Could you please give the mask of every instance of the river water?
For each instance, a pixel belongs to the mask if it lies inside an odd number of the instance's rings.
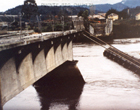
[[[63,82],[59,82],[59,80],[55,80],[60,83],[53,84],[53,87],[48,85],[51,83],[45,83],[49,86],[44,86],[40,89],[35,89],[32,85],[4,105],[4,110],[40,110],[42,107],[42,110],[140,110],[140,77],[136,74],[126,69],[114,62],[110,60],[103,56],[104,48],[94,44],[78,44],[74,44],[73,49],[74,59],[80,61],[77,63],[77,67],[66,68],[62,71],[69,71],[69,76],[72,72],[77,74],[81,73],[85,82],[87,83],[83,84],[77,83],[83,80],[71,79],[67,79]],[[139,39],[127,39],[127,41],[118,39],[114,41],[113,46],[114,46],[123,51],[140,59],[140,44],[138,41]],[[68,80],[73,83],[67,83]],[[36,90],[39,92],[37,94]],[[43,85],[45,81],[44,80]]]

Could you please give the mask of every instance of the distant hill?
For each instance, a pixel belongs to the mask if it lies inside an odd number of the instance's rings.
[[[136,14],[140,13],[140,6],[135,7],[137,8],[129,8],[129,12],[130,17],[133,17],[131,18],[135,17]],[[127,12],[128,10],[128,9],[125,9],[122,11]]]
[[[95,14],[97,14],[99,12],[106,12],[110,9],[116,9],[117,11],[121,11],[127,8],[135,8],[136,6],[140,6],[140,0],[121,0],[123,1],[115,4],[101,4],[95,5]],[[38,6],[38,9],[40,14],[49,14],[51,13],[55,15],[59,13],[61,9],[62,10],[64,9],[66,12],[67,13],[70,15],[71,15],[71,12],[70,12],[72,9],[72,14],[75,15],[77,15],[79,11],[80,12],[81,10],[85,10],[88,9],[89,11],[89,6],[83,5],[81,6],[62,6],[64,7],[58,6]],[[20,10],[21,12],[22,6],[17,6],[17,7],[10,9],[9,9],[3,13],[8,14],[16,15],[19,14]],[[0,13],[0,14],[4,14],[2,13]]]
[[[95,5],[97,10],[104,12],[106,12],[110,9],[113,8],[111,9],[116,9],[117,11],[121,11],[126,8],[129,7],[121,3],[117,3],[112,5],[111,4],[107,4]]]
[[[67,11],[66,12],[70,15],[71,14],[70,10],[72,10],[72,14],[75,15],[77,15],[79,11],[88,9],[89,11],[89,6],[88,6],[82,5],[84,6],[62,6],[64,7],[58,6],[38,6],[38,10],[40,14],[48,14],[52,13],[56,15],[57,13],[58,15],[59,11],[63,9]],[[106,12],[110,9],[112,8],[118,10],[118,11],[122,11],[124,9],[128,7],[124,4],[120,3],[117,3],[112,5],[111,4],[107,4],[95,5],[96,9],[95,7],[95,14],[97,14],[99,12]],[[20,13],[18,12],[21,12],[22,7],[21,5],[14,8],[10,9],[9,9],[3,13],[7,14],[9,14],[16,15]],[[4,14],[2,13],[0,13],[0,14]]]
[[[88,9],[89,10],[88,8],[80,6],[62,6],[64,7],[60,6],[38,6],[38,12],[43,15],[47,15],[51,14],[56,15],[60,13],[60,11],[65,10],[65,13],[69,15],[73,14],[71,15],[77,15],[82,9],[83,11]],[[19,13],[20,11],[21,13],[22,5],[16,7],[15,8],[9,9],[6,11],[2,13],[2,11],[0,14],[7,14],[8,15],[9,14],[14,15],[18,15]],[[97,10],[96,9],[95,13],[101,12]]]
[[[116,9],[117,11],[121,11],[127,8],[137,8],[135,7],[140,6],[140,0],[121,0],[123,1],[115,4],[102,4],[96,5],[95,4],[96,10],[103,12],[107,12],[109,9],[113,8],[111,9]]]
[[[131,8],[136,8],[134,7],[140,6],[140,0],[122,0],[122,2],[121,3]]]
[[[20,11],[21,13],[22,5],[20,5],[14,8],[6,10],[8,11],[3,12],[4,14],[11,15],[18,15],[19,13]]]

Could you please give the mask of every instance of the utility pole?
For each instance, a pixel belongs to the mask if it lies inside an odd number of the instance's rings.
[[[22,23],[21,12],[19,12],[19,16],[20,28],[20,40],[21,40],[22,28]]]
[[[71,11],[71,22],[70,29],[72,29],[72,22],[73,24],[72,17],[72,9]]]
[[[60,17],[62,18],[62,31],[64,31],[64,24],[65,26],[64,21],[64,16]]]
[[[36,15],[37,20],[38,24],[39,31],[41,32],[41,27],[40,20],[38,15]]]
[[[52,15],[52,30],[54,33],[54,15]]]

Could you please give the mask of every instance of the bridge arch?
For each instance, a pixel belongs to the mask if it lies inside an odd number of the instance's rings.
[[[19,87],[19,83],[16,69],[15,61],[14,57],[10,58],[4,65],[1,69],[0,71],[0,75],[1,81],[0,79],[1,85],[1,96],[2,102],[1,100],[2,105],[3,105],[12,98],[19,93],[18,89],[17,88]]]
[[[35,80],[37,80],[44,76],[47,72],[46,64],[45,57],[44,49],[42,49],[37,55],[35,59],[34,60],[33,66],[34,70]]]
[[[0,90],[1,98],[1,104],[2,106],[8,101],[26,88],[34,83],[42,77],[68,60],[71,61],[73,60],[72,41],[72,40],[74,36],[71,32],[72,35],[65,34],[67,35],[62,34],[62,35],[57,37],[57,38],[52,37],[47,40],[43,41],[42,40],[40,41],[34,42],[34,40],[31,44],[25,45],[19,45],[18,47],[14,46],[10,48],[5,51],[1,51],[0,54],[2,57],[0,60],[0,79],[1,85],[0,83],[1,92]],[[7,56],[4,55],[6,54]]]
[[[55,65],[55,57],[54,50],[54,46],[52,46],[49,50],[46,56],[46,64],[47,70],[48,72],[52,71],[55,67],[56,63]]]

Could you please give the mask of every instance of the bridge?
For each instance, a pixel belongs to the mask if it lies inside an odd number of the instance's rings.
[[[57,32],[49,32],[38,34],[34,34],[26,36],[14,36],[5,38],[5,37],[0,39],[0,110],[2,110],[4,104],[18,94],[29,86],[31,85],[51,71],[67,61],[73,61],[73,52],[72,47],[73,49],[72,42],[73,38],[77,36],[78,34],[84,30],[83,21],[79,20],[74,22],[74,27],[76,27],[72,30]]]

